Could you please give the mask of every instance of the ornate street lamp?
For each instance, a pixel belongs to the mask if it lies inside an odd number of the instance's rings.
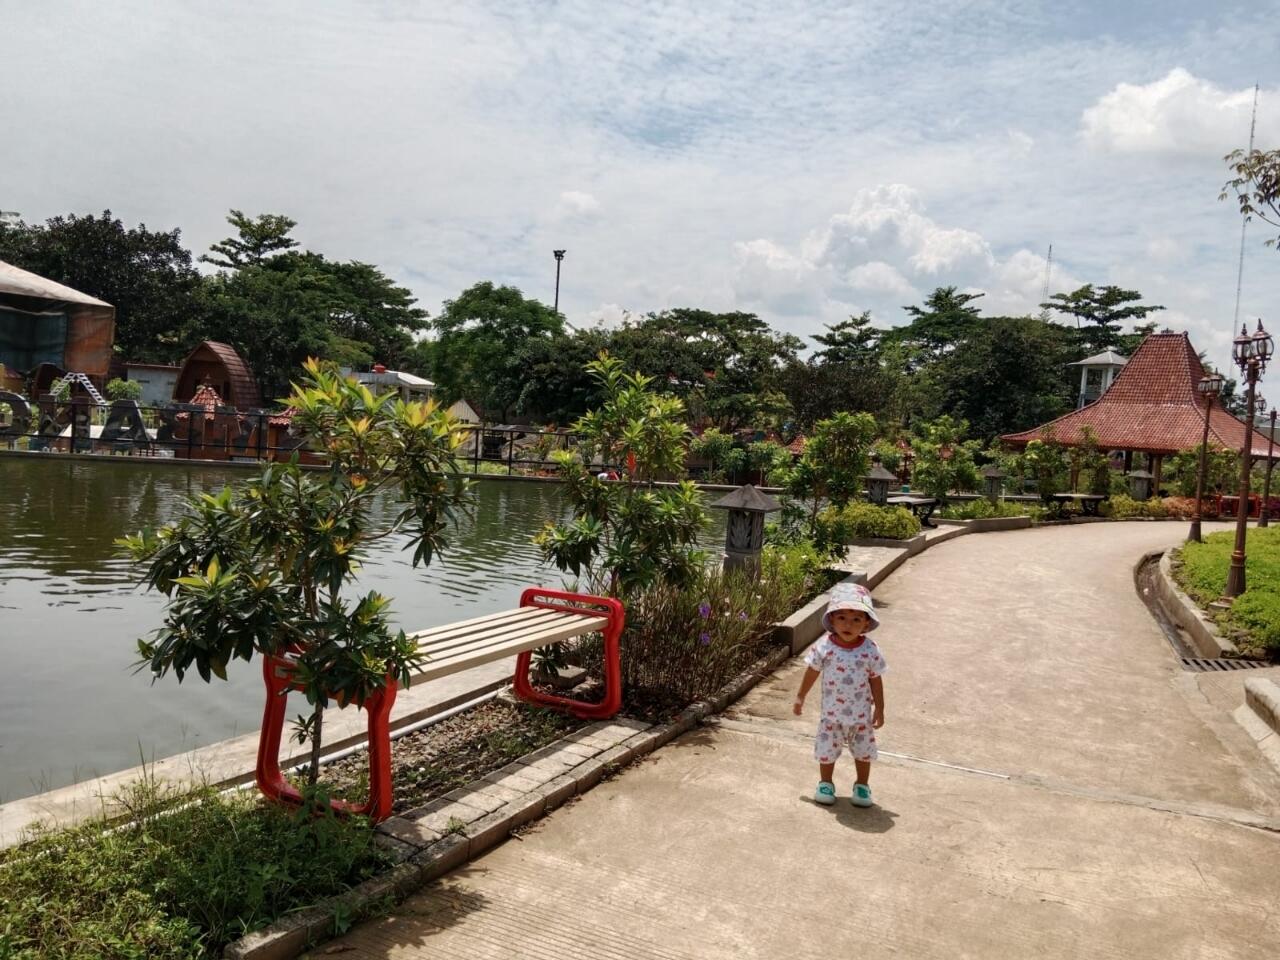
[[[1277,409],[1273,407],[1270,412],[1269,419],[1268,461],[1265,474],[1263,500],[1258,527],[1269,527],[1270,511],[1270,494],[1272,474],[1274,463],[1274,450],[1277,419]]]
[[[1202,501],[1207,467],[1207,444],[1210,421],[1210,415],[1214,402],[1221,394],[1225,379],[1220,375],[1215,373],[1201,378],[1197,385],[1197,391],[1204,401],[1204,423],[1202,441],[1199,454],[1195,508],[1188,539],[1197,542],[1201,542]]]
[[[1245,438],[1241,454],[1241,474],[1235,543],[1224,593],[1225,598],[1234,599],[1246,590],[1245,560],[1250,474],[1252,463],[1253,417],[1257,382],[1272,355],[1274,348],[1273,338],[1267,333],[1260,318],[1255,333],[1250,336],[1245,325],[1233,342],[1233,358],[1247,381]]]

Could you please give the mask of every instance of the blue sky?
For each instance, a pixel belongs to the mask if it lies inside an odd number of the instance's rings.
[[[567,247],[561,305],[577,325],[680,304],[755,310],[779,327],[805,335],[863,308],[889,326],[937,284],[983,290],[988,310],[1030,312],[1041,298],[1048,243],[1054,244],[1053,290],[1088,282],[1129,285],[1170,309],[1160,317],[1223,363],[1230,337],[1240,220],[1231,205],[1217,201],[1227,151],[1246,142],[1251,85],[1262,83],[1259,145],[1280,147],[1280,2],[1235,4],[838,3],[738,0],[732,3],[304,3],[77,3],[0,0],[0,14],[11,32],[0,109],[5,130],[0,205],[29,219],[108,207],[128,221],[182,230],[197,251],[224,235],[227,208],[293,215],[302,241],[332,256],[373,261],[414,290],[427,310],[479,279],[507,282],[550,301],[556,247]],[[1263,230],[1251,229],[1242,314],[1266,316],[1280,297],[1280,253],[1262,248]]]

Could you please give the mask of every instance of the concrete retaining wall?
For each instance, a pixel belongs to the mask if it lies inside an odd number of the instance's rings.
[[[1202,612],[1197,604],[1174,581],[1171,568],[1171,551],[1165,551],[1161,556],[1154,581],[1159,600],[1169,616],[1185,632],[1199,656],[1209,658],[1238,655],[1238,649],[1231,641],[1222,636],[1216,625]]]

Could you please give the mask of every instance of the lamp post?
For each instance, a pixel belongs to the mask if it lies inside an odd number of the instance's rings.
[[[872,466],[869,472],[864,478],[867,484],[869,502],[882,506],[886,505],[890,484],[896,482],[897,477],[892,473],[883,467],[879,454],[872,454]]]
[[[556,262],[556,275],[555,286],[554,311],[558,314],[558,304],[561,266],[566,250],[562,249],[552,251]]]
[[[1256,332],[1251,336],[1244,325],[1233,343],[1233,358],[1247,380],[1246,408],[1247,413],[1244,443],[1241,454],[1241,474],[1235,543],[1224,592],[1224,598],[1234,599],[1246,590],[1245,560],[1250,472],[1252,464],[1253,414],[1257,382],[1273,352],[1274,342],[1259,319]]]
[[[1270,516],[1270,493],[1272,473],[1274,465],[1274,455],[1275,435],[1277,419],[1277,409],[1273,407],[1270,412],[1269,419],[1268,461],[1265,474],[1263,500],[1258,527],[1268,527]]]
[[[988,500],[994,505],[999,502],[1002,492],[1002,482],[1006,475],[997,465],[991,464],[981,470],[984,486],[984,492]]]
[[[782,509],[782,505],[774,498],[757,490],[754,485],[748,484],[737,489],[710,506],[715,509],[724,509],[728,511],[724,560],[725,571],[736,569],[744,570],[753,578],[759,577],[760,557],[763,546],[765,515]]]
[[[1224,379],[1221,375],[1215,373],[1201,378],[1197,385],[1197,391],[1204,400],[1205,405],[1203,434],[1200,449],[1194,514],[1191,523],[1188,540],[1201,543],[1202,501],[1206,476],[1207,460],[1207,444],[1211,412],[1215,399],[1221,395]]]

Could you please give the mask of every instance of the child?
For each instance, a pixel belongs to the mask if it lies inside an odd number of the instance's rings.
[[[855,806],[868,807],[873,803],[868,783],[871,763],[878,755],[874,730],[884,723],[884,696],[881,676],[887,668],[878,646],[865,635],[880,625],[868,589],[859,585],[834,589],[822,622],[828,633],[811,647],[804,660],[807,666],[792,710],[798,717],[802,712],[805,697],[818,678],[822,677],[822,703],[814,754],[820,766],[820,780],[813,799],[819,804],[832,805],[837,800],[833,779],[835,762],[847,744],[854,758],[857,776],[850,800]]]

